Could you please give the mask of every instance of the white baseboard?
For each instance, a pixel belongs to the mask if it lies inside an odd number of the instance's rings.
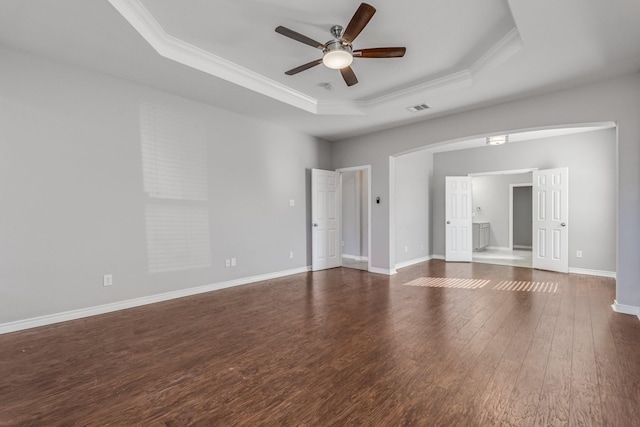
[[[92,316],[150,304],[174,299],[242,285],[278,278],[310,271],[312,267],[305,267],[234,280],[164,293],[96,306],[47,315],[0,324],[0,334],[4,334],[18,331]]]
[[[532,250],[532,246],[518,245],[513,245],[514,250],[515,249]]]
[[[591,275],[595,276],[606,277],[616,279],[616,272],[597,270],[585,269],[573,268],[569,268],[569,273],[578,274]],[[442,255],[435,254],[431,256],[431,259],[438,259],[445,260],[445,257]],[[505,248],[500,248],[494,247],[494,249],[503,249]],[[398,264],[396,267],[399,268]]]
[[[492,250],[510,251],[511,249],[508,247],[503,247],[491,246],[487,246],[487,249]]]
[[[615,299],[613,305],[612,303],[612,308],[614,312],[625,314],[636,315],[640,321],[640,307],[632,306],[621,304],[618,303]]]
[[[389,275],[393,275],[397,274],[397,271],[394,269],[385,269],[374,267],[370,267],[369,270],[369,272],[378,274]]]
[[[606,277],[616,279],[616,272],[596,270],[587,269],[573,268],[569,268],[569,273],[575,274],[579,274],[597,276]]]
[[[431,260],[432,258],[431,256],[427,256],[425,257],[419,258],[411,260],[396,264],[395,267],[396,270],[399,269],[416,264],[423,262],[425,262]]]
[[[344,254],[343,252],[342,257],[343,258],[344,258],[357,261],[368,261],[368,257],[366,256],[360,256],[348,254]]]

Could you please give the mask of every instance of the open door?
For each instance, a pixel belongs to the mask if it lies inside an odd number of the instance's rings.
[[[341,232],[340,228],[341,222],[340,172],[312,169],[311,179],[312,193],[312,270],[314,271],[337,267],[341,266],[342,261],[341,252]]]
[[[446,222],[445,227],[446,232],[445,245],[445,257],[446,261],[459,261],[472,262],[472,200],[471,177],[450,177],[445,177],[446,183],[445,196],[446,200],[445,205],[445,218]]]
[[[533,171],[533,233],[532,268],[568,273],[568,168]]]

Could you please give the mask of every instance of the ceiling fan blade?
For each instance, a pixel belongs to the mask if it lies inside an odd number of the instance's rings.
[[[313,67],[322,63],[322,58],[318,59],[308,63],[307,63],[295,68],[285,72],[286,75],[294,75],[298,73]]]
[[[308,37],[282,26],[279,26],[274,30],[278,33],[295,40],[313,47],[320,49],[324,49],[324,45]]]
[[[376,48],[353,50],[353,57],[372,58],[392,58],[403,57],[406,52],[406,47],[385,47],[383,48]]]
[[[358,81],[354,72],[350,66],[340,69],[340,71],[344,80],[347,85],[348,86],[352,86],[358,83]]]
[[[361,4],[353,16],[346,28],[342,36],[341,41],[349,45],[351,44],[364,28],[376,12],[376,9],[372,6],[366,3],[361,3]]]

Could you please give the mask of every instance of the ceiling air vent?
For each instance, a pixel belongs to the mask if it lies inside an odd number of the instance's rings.
[[[408,110],[414,113],[417,112],[425,110],[431,108],[426,104],[419,104],[421,105],[411,106],[413,107],[408,107]]]

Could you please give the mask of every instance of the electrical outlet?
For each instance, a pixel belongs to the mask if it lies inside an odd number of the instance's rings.
[[[293,251],[290,251],[289,254],[289,258],[292,259],[293,259],[294,256]]]
[[[230,267],[231,265],[231,260],[229,259],[225,259],[225,267]]]
[[[108,274],[103,276],[103,286],[112,286],[113,282],[113,276],[110,274]]]
[[[289,202],[289,206],[294,207],[295,205],[295,201],[294,199],[290,199]]]
[[[237,265],[237,261],[236,258],[231,258],[231,266],[234,267]]]
[[[405,246],[404,250],[406,254],[407,252],[408,254],[408,246]]]
[[[578,250],[577,252],[576,250],[576,257],[578,258],[582,258],[583,254],[582,255],[582,251]]]

